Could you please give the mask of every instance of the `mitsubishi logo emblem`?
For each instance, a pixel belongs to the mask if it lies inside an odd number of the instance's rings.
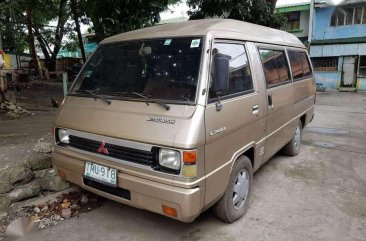
[[[108,150],[105,146],[105,141],[103,140],[100,144],[100,146],[97,151],[98,153],[109,154],[108,151]]]

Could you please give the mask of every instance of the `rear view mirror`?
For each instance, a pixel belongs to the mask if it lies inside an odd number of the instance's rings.
[[[214,92],[218,95],[222,95],[226,93],[228,91],[229,85],[229,64],[230,56],[218,53],[214,55],[213,62],[213,83],[212,87]]]
[[[152,48],[147,46],[148,47],[143,47],[139,49],[139,55],[141,56],[148,55],[152,53]]]

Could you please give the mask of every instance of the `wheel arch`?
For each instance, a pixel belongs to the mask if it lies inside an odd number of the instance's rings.
[[[243,156],[247,156],[250,161],[253,169],[254,169],[255,161],[255,150],[254,143],[253,143],[250,145],[245,147],[236,153],[234,155],[232,159],[231,167],[230,172],[230,174],[232,170],[235,163],[237,159]]]
[[[300,117],[301,125],[302,123],[302,128],[304,128],[306,124],[306,114],[304,114]]]

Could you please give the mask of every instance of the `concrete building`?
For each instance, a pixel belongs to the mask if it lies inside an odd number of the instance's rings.
[[[303,43],[307,44],[308,40],[309,29],[310,7],[310,0],[279,0],[276,5],[276,12],[283,14],[287,18],[288,22],[284,29],[288,32],[293,34],[299,38]]]
[[[337,89],[343,91],[355,91],[359,90],[366,91],[366,0],[347,0],[336,6],[331,5],[322,0],[314,0],[312,26],[312,30],[308,41],[311,42],[310,53],[315,73],[316,82],[321,84],[328,89]]]

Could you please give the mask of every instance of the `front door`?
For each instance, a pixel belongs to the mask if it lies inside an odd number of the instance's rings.
[[[355,56],[345,56],[343,60],[342,73],[342,82],[341,80],[342,87],[355,87],[356,73],[356,69],[357,57]]]
[[[206,195],[205,202],[209,203],[217,199],[226,189],[232,165],[231,161],[236,153],[240,150],[256,142],[264,136],[266,116],[266,107],[263,98],[263,94],[256,89],[252,78],[254,69],[250,66],[245,42],[220,40],[215,42],[212,47],[212,56],[219,54],[229,59],[229,78],[228,91],[220,95],[212,90],[211,86],[209,90],[209,97],[205,115],[206,136],[205,157],[206,189]]]

